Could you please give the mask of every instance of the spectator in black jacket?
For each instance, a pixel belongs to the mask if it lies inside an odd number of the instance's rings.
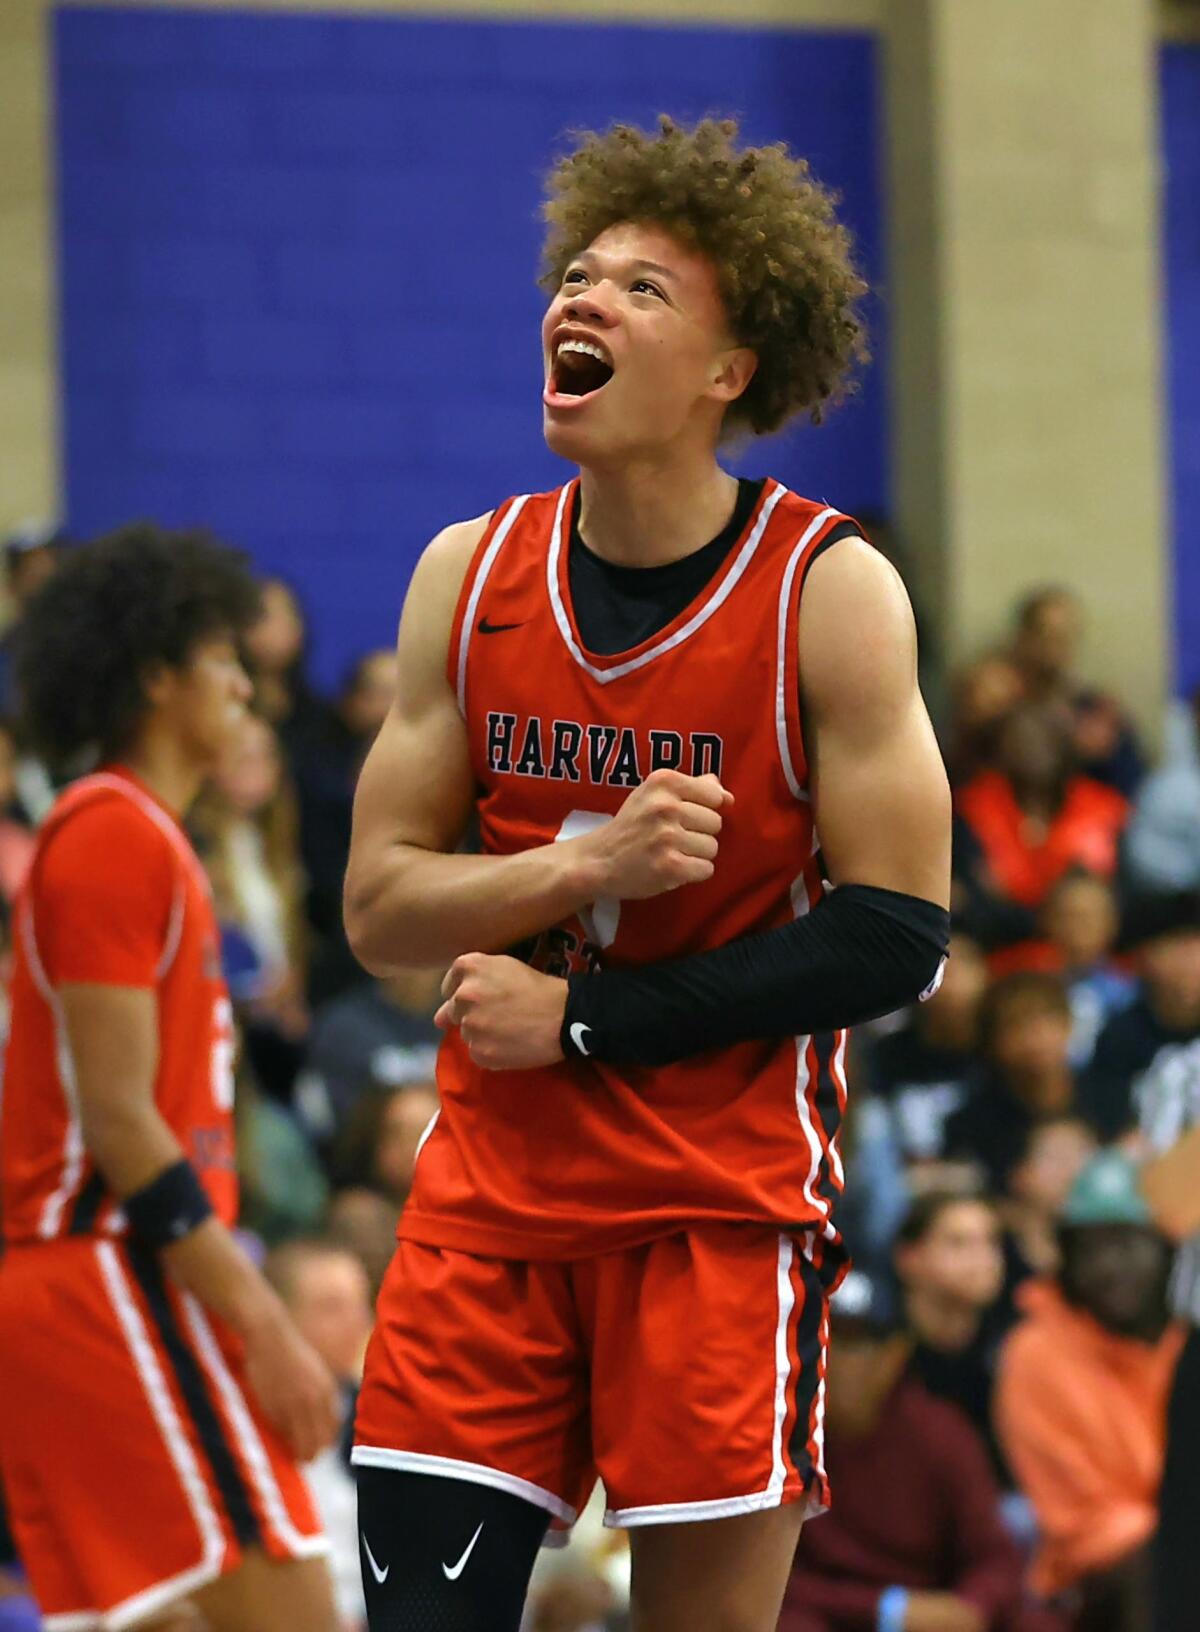
[[[1109,1021],[1097,1041],[1092,1063],[1081,1087],[1081,1104],[1103,1139],[1112,1140],[1132,1131],[1139,1121],[1139,1083],[1152,1075],[1179,1069],[1184,1056],[1200,1055],[1200,893],[1179,892],[1142,898],[1130,908],[1122,940],[1123,949],[1133,952],[1140,985],[1135,1001]]]

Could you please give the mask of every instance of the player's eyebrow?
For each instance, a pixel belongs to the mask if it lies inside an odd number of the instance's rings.
[[[678,282],[678,275],[669,268],[650,260],[637,259],[627,263],[626,268],[629,272],[638,271],[649,271],[659,276]],[[598,258],[591,250],[585,250],[575,257],[572,264],[585,263],[595,264]]]

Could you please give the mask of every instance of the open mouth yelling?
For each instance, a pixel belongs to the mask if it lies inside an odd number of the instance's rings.
[[[586,339],[566,337],[556,343],[553,361],[543,396],[544,403],[551,408],[577,408],[596,396],[613,376],[614,370],[606,350],[597,343]]]

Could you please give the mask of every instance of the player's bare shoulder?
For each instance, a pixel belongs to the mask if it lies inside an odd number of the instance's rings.
[[[492,518],[492,511],[481,516],[451,524],[434,536],[419,557],[409,586],[400,623],[398,651],[401,668],[402,689],[410,690],[419,679],[434,683],[443,670],[458,601],[471,562]]]
[[[415,593],[421,598],[423,612],[447,604],[451,617],[473,556],[495,513],[490,511],[471,519],[451,523],[436,534],[422,552],[413,575],[410,597]]]
[[[884,694],[907,693],[916,685],[916,628],[910,601],[900,574],[882,554],[859,536],[847,536],[831,544],[812,564],[801,598],[799,621],[802,684],[808,706],[819,710],[836,703],[839,710],[870,707]]]

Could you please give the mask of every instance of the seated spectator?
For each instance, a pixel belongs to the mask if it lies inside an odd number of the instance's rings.
[[[1076,671],[1078,652],[1084,625],[1083,610],[1078,597],[1063,586],[1047,586],[1033,592],[1018,603],[1011,655],[1024,683],[1026,696],[1035,701],[1060,701],[1069,708],[1072,722],[1072,740],[1080,770],[1088,777],[1111,786],[1129,798],[1136,790],[1143,771],[1143,757],[1127,715],[1114,697],[1083,684]]]
[[[312,1148],[294,1117],[277,1101],[262,1093],[245,1058],[239,1062],[235,1103],[241,1224],[269,1246],[319,1227],[329,1200],[329,1185]]]
[[[309,1023],[304,991],[303,874],[299,859],[294,795],[285,775],[278,740],[271,726],[257,716],[249,716],[234,748],[225,756],[193,810],[190,825],[212,886],[222,937],[222,956],[230,992],[243,1015],[248,1053],[263,1089],[278,1099],[289,1099]]]
[[[1168,721],[1167,741],[1162,763],[1141,785],[1128,832],[1126,858],[1133,886],[1148,891],[1200,890],[1200,688],[1187,704],[1179,702]]]
[[[246,632],[243,638],[254,689],[254,709],[274,727],[290,764],[305,743],[320,735],[328,719],[328,706],[316,696],[307,675],[307,622],[295,590],[284,580],[273,576],[261,582],[262,608],[259,618]]]
[[[1180,1346],[1180,1333],[1168,1327],[1166,1292],[1171,1254],[1154,1227],[1129,1160],[1113,1150],[1096,1156],[1078,1177],[1062,1213],[1062,1266],[1055,1278],[1029,1284],[1021,1294],[1026,1316],[1012,1333],[1000,1357],[996,1419],[1004,1450],[1038,1514],[1042,1539],[1033,1564],[1033,1585],[1048,1598],[1060,1596],[1074,1610],[1076,1632],[1139,1632],[1147,1625],[1148,1549],[1156,1523],[1157,1494],[1164,1460],[1166,1397]]]
[[[396,1246],[396,1210],[392,1203],[375,1191],[362,1187],[352,1187],[335,1191],[327,1211],[324,1234],[331,1243],[344,1247],[362,1263],[368,1276],[372,1305],[376,1300],[383,1278]]]
[[[298,751],[294,764],[299,801],[301,854],[308,880],[307,916],[322,941],[310,988],[314,1004],[328,999],[361,979],[361,970],[346,944],[342,920],[342,890],[350,843],[353,799],[361,765],[396,696],[396,652],[381,649],[366,654],[353,668],[323,729]]]
[[[853,1270],[834,1299],[825,1424],[826,1462],[835,1497],[831,1512],[803,1528],[779,1623],[779,1632],[1030,1632],[1053,1624],[1022,1602],[1022,1559],[1000,1520],[998,1492],[979,1438],[958,1412],[930,1396],[908,1367],[908,1342],[879,1311],[877,1283]]]
[[[334,1151],[335,1178],[339,1186],[371,1188],[387,1198],[398,1212],[407,1200],[422,1140],[438,1110],[437,1085],[431,1080],[373,1093],[359,1100]]]
[[[954,907],[964,929],[991,951],[1036,938],[1036,915],[1057,880],[1074,867],[1108,878],[1116,872],[1119,840],[1129,814],[1126,799],[1114,789],[1078,773],[1071,743],[1069,713],[1053,703],[1021,703],[1009,713],[1000,730],[995,768],[982,770],[956,793]]]
[[[366,1344],[373,1324],[370,1290],[365,1268],[351,1252],[321,1237],[289,1241],[268,1254],[263,1268],[302,1334],[323,1359],[342,1389],[345,1432],[350,1430]],[[346,1632],[365,1626],[366,1614],[361,1577],[356,1490],[344,1442],[328,1447],[305,1470],[331,1550],[330,1559],[338,1605]]]
[[[1080,870],[1072,870],[1055,883],[1043,910],[1043,922],[1048,939],[1046,966],[1063,975],[1072,1011],[1072,1031],[1069,1053],[1072,1066],[1077,1069],[1088,1065],[1104,1023],[1131,1002],[1136,988],[1133,977],[1114,963],[1111,956],[1120,924],[1115,891],[1108,880]]]
[[[993,1192],[1003,1191],[1011,1169],[1026,1151],[1029,1130],[1036,1122],[1076,1110],[1076,1087],[1068,1056],[1073,1021],[1065,987],[1057,976],[1032,971],[1014,973],[994,983],[983,998],[980,1010],[980,1045],[983,1073],[974,1093],[947,1124],[945,1142],[947,1155],[973,1161]]]
[[[1008,1267],[1008,1290],[1032,1276],[1055,1274],[1059,1261],[1059,1219],[1073,1184],[1097,1150],[1096,1134],[1083,1119],[1068,1113],[1033,1124],[1028,1133],[1025,1152],[1009,1173],[1007,1191],[1000,1203],[1000,1215],[1005,1227],[1004,1245]]]
[[[967,783],[980,771],[994,767],[999,733],[1008,714],[1023,696],[1024,682],[1013,660],[1002,653],[989,653],[978,659],[959,674],[954,687],[953,711],[947,760],[952,786],[957,788]]]
[[[1179,1071],[1187,1058],[1200,1058],[1200,893],[1182,892],[1143,899],[1131,905],[1122,939],[1124,949],[1131,951],[1139,983],[1132,1003],[1108,1022],[1098,1039],[1090,1067],[1081,1084],[1081,1104],[1103,1139],[1112,1140],[1130,1132],[1140,1119],[1135,1097],[1158,1072]]]
[[[0,642],[0,713],[12,715],[17,703],[13,686],[12,663],[13,645],[23,619],[24,609],[36,590],[54,574],[69,542],[62,528],[54,522],[29,521],[15,529],[4,541],[4,575],[7,601],[11,616]]]
[[[975,1071],[979,1008],[988,981],[986,966],[976,943],[957,933],[952,939],[941,987],[930,1000],[914,1006],[904,1027],[872,1042],[866,1053],[867,1083],[870,1093],[887,1105],[895,1138],[907,1164],[937,1162],[944,1154],[946,1120],[965,1103]]]
[[[440,999],[440,972],[402,970],[385,980],[364,980],[317,1010],[310,1030],[304,1067],[295,1087],[295,1107],[311,1138],[320,1146],[327,1146],[345,1126],[358,1100],[372,1091],[432,1080],[441,1036],[431,1019]]]
[[[936,1191],[917,1199],[900,1229],[894,1248],[895,1269],[900,1281],[903,1317],[911,1342],[911,1369],[931,1395],[960,1409],[986,1444],[996,1472],[1008,1481],[992,1432],[991,1411],[996,1353],[1006,1326],[999,1303],[1006,1275],[999,1223],[994,1206],[984,1198]]]

